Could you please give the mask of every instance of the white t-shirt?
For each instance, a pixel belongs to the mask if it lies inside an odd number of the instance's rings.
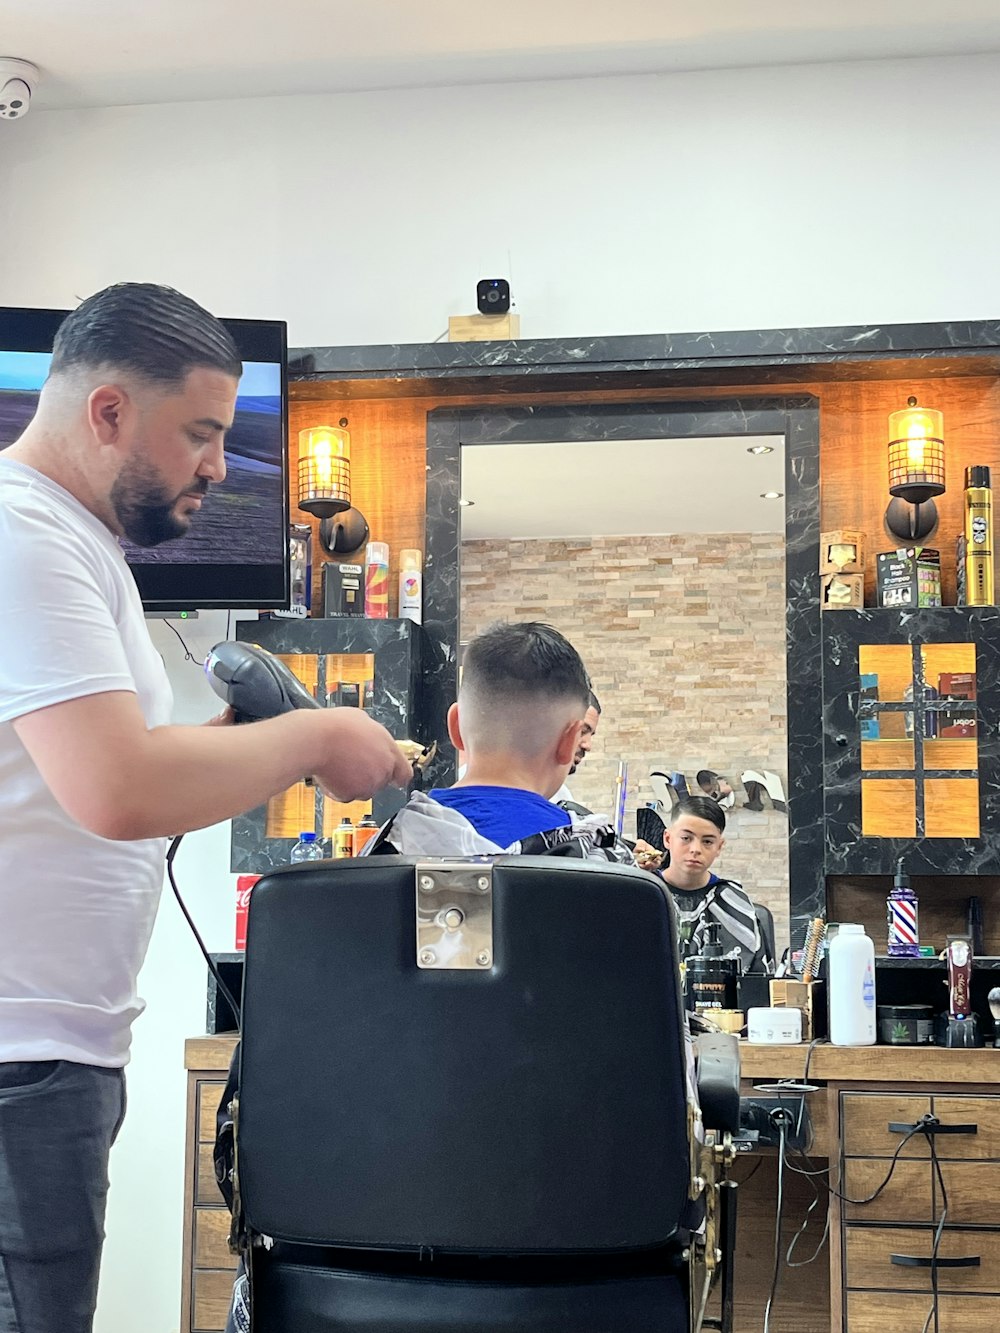
[[[149,728],[169,722],[173,698],[164,666],[150,639],[135,581],[114,535],[54,481],[0,454],[0,1061],[61,1059],[107,1067],[123,1066],[128,1060],[131,1024],[145,1005],[136,997],[136,978],[147,949],[162,884],[165,839],[113,842],[89,833],[67,816],[54,799],[15,733],[13,720],[59,702],[112,690],[135,692]]]

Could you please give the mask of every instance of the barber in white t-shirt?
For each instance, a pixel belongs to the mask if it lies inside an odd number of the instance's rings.
[[[96,1301],[110,1147],[121,1123],[131,1024],[143,1007],[135,992],[160,893],[166,839],[258,807],[307,773],[342,801],[366,798],[390,783],[405,785],[411,773],[390,736],[360,709],[300,711],[247,727],[169,725],[172,699],[163,664],[150,641],[138,593],[117,538],[148,547],[185,534],[211,485],[225,480],[224,439],[233,422],[241,360],[226,328],[194,302],[168,288],[124,283],[89,298],[62,324],[36,414],[17,441],[0,455],[0,1327],[22,1333],[90,1333]]]

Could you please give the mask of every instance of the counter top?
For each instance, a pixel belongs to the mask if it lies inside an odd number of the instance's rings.
[[[901,1084],[909,1083],[978,1084],[1000,1083],[1000,1051],[993,1048],[953,1050],[930,1046],[898,1046],[836,1047],[824,1043],[813,1048],[809,1063],[809,1078],[823,1081],[855,1083],[871,1082]],[[742,1075],[746,1079],[802,1078],[805,1073],[808,1045],[756,1045],[740,1042]],[[236,1040],[234,1036],[190,1037],[185,1044],[185,1068],[227,1074]]]

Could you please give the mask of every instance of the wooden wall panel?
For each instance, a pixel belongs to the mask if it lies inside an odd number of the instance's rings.
[[[300,397],[293,383],[289,410],[291,513],[292,522],[309,523],[317,531],[319,522],[297,508],[298,431],[323,424],[336,426],[346,416],[351,436],[352,500],[369,522],[372,539],[390,543],[390,616],[397,616],[399,553],[406,548],[424,549],[425,501],[426,413],[433,404],[421,399],[348,400],[329,397],[318,399]],[[313,546],[314,572],[313,607],[319,608],[321,593],[321,563],[328,558],[316,539]],[[363,563],[363,550],[356,560]]]
[[[962,531],[964,467],[982,463],[992,467],[994,486],[1000,485],[1000,381],[970,377],[924,381],[871,381],[810,386],[821,400],[821,509],[823,530],[862,529],[868,536],[866,603],[875,605],[875,553],[893,549],[898,543],[884,531],[884,512],[889,501],[887,473],[888,413],[905,406],[907,397],[913,393],[920,403],[944,413],[947,492],[936,501],[940,517],[939,527],[926,544],[941,549],[944,604],[955,602],[955,538]]]

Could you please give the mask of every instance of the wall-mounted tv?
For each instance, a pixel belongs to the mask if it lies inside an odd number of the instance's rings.
[[[280,609],[289,606],[289,548],[287,414],[287,330],[284,322],[224,319],[245,363],[239,388],[234,425],[225,442],[227,473],[225,482],[212,488],[186,536],[147,550],[122,542],[146,609],[163,611],[220,608]],[[0,450],[15,441],[34,413],[38,394],[47,374],[53,340],[66,311],[0,307]]]

